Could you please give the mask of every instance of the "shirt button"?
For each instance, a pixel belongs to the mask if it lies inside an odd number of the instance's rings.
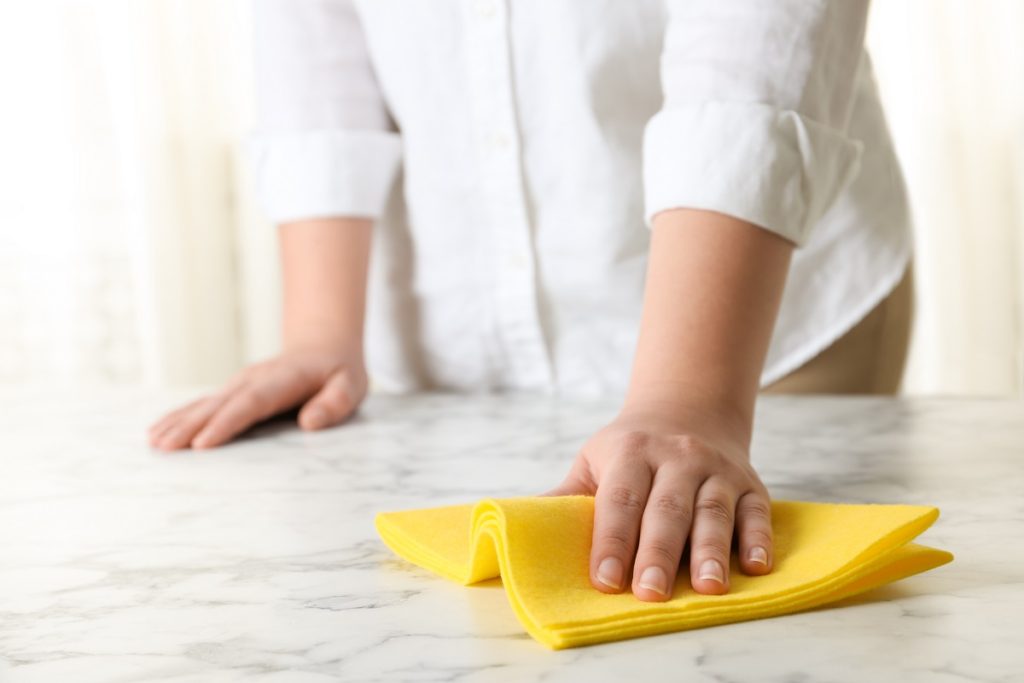
[[[493,17],[496,13],[497,9],[496,4],[496,0],[476,0],[474,4],[475,11],[479,17],[486,19]]]

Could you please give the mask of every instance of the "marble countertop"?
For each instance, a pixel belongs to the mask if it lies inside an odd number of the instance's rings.
[[[615,413],[615,404],[510,396],[372,396],[351,424],[321,433],[302,433],[285,421],[264,426],[245,440],[215,452],[160,454],[145,446],[144,428],[152,418],[195,392],[98,391],[76,395],[3,391],[0,409],[0,681],[312,682],[337,680],[494,681],[562,680],[815,681],[1022,681],[1024,671],[1024,403],[994,400],[765,397],[759,405],[753,462],[775,499],[936,505],[942,516],[917,541],[954,552],[953,563],[814,611],[552,653],[526,635],[500,589],[471,590],[435,577],[393,556],[372,528],[374,512],[538,493],[559,482],[581,442]]]

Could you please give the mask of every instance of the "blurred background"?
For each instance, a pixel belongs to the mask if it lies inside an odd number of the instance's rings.
[[[242,365],[277,350],[279,299],[275,231],[256,208],[242,150],[252,123],[248,0],[36,0],[0,4],[0,289],[0,384],[65,385],[144,384],[154,386],[219,383]],[[1024,378],[1024,3],[1017,0],[874,0],[868,38],[893,133],[907,178],[915,217],[916,319],[904,393],[1021,396]]]

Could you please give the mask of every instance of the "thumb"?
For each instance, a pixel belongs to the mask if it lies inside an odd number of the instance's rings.
[[[339,424],[354,412],[358,405],[359,398],[349,368],[342,368],[331,375],[317,393],[305,403],[298,415],[298,421],[301,429],[316,430]]]
[[[592,487],[578,477],[575,472],[570,472],[570,474],[557,486],[537,495],[542,497],[553,496],[586,495],[593,495]]]

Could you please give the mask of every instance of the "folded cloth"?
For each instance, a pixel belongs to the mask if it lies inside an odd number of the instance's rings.
[[[664,602],[640,602],[628,589],[620,594],[605,594],[592,587],[588,572],[594,510],[593,496],[487,498],[475,504],[379,513],[374,521],[379,535],[394,552],[414,564],[466,586],[500,576],[514,612],[532,637],[553,649],[558,649],[780,615],[823,605],[951,562],[952,553],[908,542],[936,521],[940,510],[930,506],[772,501],[773,569],[768,575],[750,576],[741,572],[736,555],[731,556],[730,591],[722,595],[704,595],[693,591],[685,563],[679,571],[671,598]]]

